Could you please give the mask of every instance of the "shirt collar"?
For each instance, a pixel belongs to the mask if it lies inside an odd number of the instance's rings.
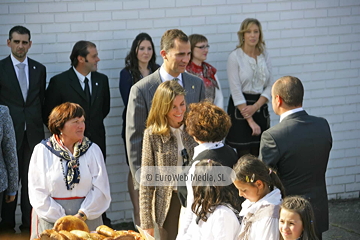
[[[75,67],[73,67],[73,69],[75,72],[78,78],[81,82],[84,82],[85,78],[88,78],[89,81],[91,81],[91,72],[89,72],[89,74],[85,76],[81,74],[81,73],[77,71]]]
[[[200,144],[194,148],[194,152],[193,159],[202,152],[206,150],[213,149],[217,149],[223,147],[224,145],[222,141],[218,141],[220,142],[207,142]]]
[[[162,82],[168,81],[169,80],[173,80],[175,77],[172,76],[168,73],[166,71],[163,66],[163,64],[160,68],[160,75]],[[179,80],[179,84],[182,86],[183,86],[182,81],[182,74],[180,73],[176,78],[180,79]]]
[[[287,111],[284,113],[280,115],[280,122],[286,117],[294,113],[301,111],[303,111],[303,108],[301,107],[299,108],[292,109],[288,111]]]
[[[179,130],[183,131],[184,129],[184,125],[183,124],[178,128],[174,128],[170,126],[170,129],[172,133],[173,133],[178,130]]]
[[[11,52],[11,56],[10,54],[12,62],[14,66],[15,66],[20,63],[22,63],[26,65],[27,67],[28,65],[28,60],[27,55],[25,58],[23,62],[21,62],[14,57],[12,53]]]

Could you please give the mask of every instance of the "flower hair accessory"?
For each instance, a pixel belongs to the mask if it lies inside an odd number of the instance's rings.
[[[271,168],[269,170],[269,174],[270,176],[272,172],[273,172]]]
[[[255,174],[252,174],[251,178],[249,179],[248,175],[247,177],[246,175],[246,182],[248,182],[249,184],[249,182],[253,183],[255,179]]]

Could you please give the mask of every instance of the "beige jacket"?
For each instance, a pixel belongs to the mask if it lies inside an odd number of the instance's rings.
[[[143,229],[154,228],[154,222],[162,227],[166,218],[170,206],[170,202],[173,190],[173,186],[159,186],[157,187],[140,185],[140,215],[141,225]],[[176,166],[178,158],[178,146],[176,137],[170,132],[168,136],[152,134],[152,130],[150,126],[144,131],[142,154],[142,167],[147,166]],[[182,132],[182,142],[188,153],[189,159],[193,158],[194,148],[197,144],[191,136],[189,136],[185,129]],[[145,181],[146,177],[141,174],[141,182]]]

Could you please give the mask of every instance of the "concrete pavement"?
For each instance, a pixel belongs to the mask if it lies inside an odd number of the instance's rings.
[[[343,200],[333,200],[329,201],[329,208],[330,212],[329,215],[330,223],[329,230],[323,234],[323,240],[336,240],[340,239],[347,240],[360,240],[360,198],[355,199]]]

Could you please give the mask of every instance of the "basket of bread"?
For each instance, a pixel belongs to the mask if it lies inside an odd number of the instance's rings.
[[[140,233],[130,230],[125,230],[117,231],[107,226],[103,225],[97,227],[95,231],[90,232],[90,231],[86,223],[80,219],[74,216],[68,215],[57,220],[54,225],[53,229],[48,229],[43,231],[40,236],[37,240],[144,240]]]

